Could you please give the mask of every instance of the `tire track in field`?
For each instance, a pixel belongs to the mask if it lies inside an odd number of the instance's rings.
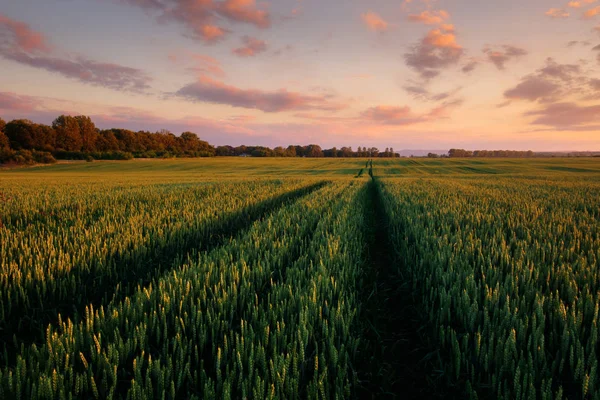
[[[297,189],[244,208],[221,219],[216,226],[202,237],[192,234],[186,236],[184,243],[172,241],[160,249],[158,258],[145,251],[140,251],[141,264],[146,264],[151,266],[143,271],[133,269],[126,271],[124,276],[116,277],[100,284],[96,283],[97,277],[92,271],[81,271],[81,282],[88,282],[81,285],[86,294],[79,297],[87,300],[79,303],[69,303],[50,298],[44,300],[44,310],[38,310],[33,314],[19,316],[19,321],[8,320],[0,324],[0,365],[14,365],[21,346],[35,344],[42,345],[45,340],[45,330],[48,325],[57,322],[59,313],[63,321],[70,317],[74,324],[85,311],[86,306],[93,305],[95,309],[111,301],[117,301],[131,295],[138,286],[144,286],[150,283],[152,279],[182,264],[187,257],[202,252],[208,252],[225,244],[232,238],[246,230],[256,221],[261,220],[286,205],[327,185],[327,181],[322,181],[305,187]],[[126,268],[128,260],[117,258],[107,261]],[[136,258],[135,254],[127,258]],[[172,237],[179,237],[176,233]]]
[[[361,399],[450,399],[459,398],[453,392],[444,391],[436,378],[434,362],[438,359],[432,359],[432,355],[437,353],[427,343],[422,331],[426,331],[426,321],[421,315],[412,293],[412,282],[402,274],[403,266],[396,256],[389,232],[389,220],[385,212],[376,178],[372,177],[370,184],[369,204],[365,207],[369,241],[367,245],[365,269],[365,280],[363,288],[363,307],[361,311],[362,335],[366,342],[357,365],[359,382],[354,396]]]

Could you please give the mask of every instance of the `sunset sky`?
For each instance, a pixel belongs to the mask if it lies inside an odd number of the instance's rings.
[[[324,147],[361,146],[402,149],[445,149],[449,148],[539,150],[600,150],[600,0],[535,0],[281,0],[273,1],[227,0],[0,0],[0,117],[6,120],[24,118],[48,124],[61,113],[90,115],[99,128],[121,127],[136,130],[170,130],[177,134],[189,129],[214,145],[280,145],[317,143]]]

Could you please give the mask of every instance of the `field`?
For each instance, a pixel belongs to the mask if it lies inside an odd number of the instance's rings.
[[[53,166],[0,170],[0,399],[179,399],[183,398],[264,399],[300,398],[321,399],[374,398],[600,399],[598,317],[600,305],[600,159],[591,159],[291,159],[212,159],[61,163]]]

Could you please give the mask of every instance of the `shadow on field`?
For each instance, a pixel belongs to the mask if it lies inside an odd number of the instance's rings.
[[[358,382],[356,397],[362,399],[458,399],[463,397],[442,387],[441,380],[436,372],[440,363],[436,351],[430,347],[424,335],[428,332],[425,318],[421,316],[412,293],[412,283],[408,276],[403,276],[404,267],[395,255],[395,251],[389,235],[389,222],[382,203],[376,177],[369,184],[370,197],[365,218],[369,227],[367,253],[363,286],[363,306],[360,317],[365,342],[362,346],[362,352],[357,366]]]
[[[183,264],[188,256],[192,257],[197,253],[206,252],[223,245],[249,228],[253,223],[266,217],[280,208],[327,185],[326,180],[306,187],[294,190],[266,200],[220,218],[216,216],[214,220],[206,222],[214,227],[206,232],[196,231],[168,232],[169,241],[159,248],[153,249],[141,248],[124,258],[117,256],[105,261],[119,274],[102,276],[101,271],[83,271],[75,268],[69,273],[75,282],[83,282],[77,289],[77,295],[72,298],[70,302],[64,301],[65,297],[52,297],[52,291],[46,292],[44,298],[34,300],[35,303],[43,304],[43,308],[30,308],[28,313],[14,312],[12,317],[0,321],[0,365],[14,365],[21,345],[41,344],[45,343],[45,330],[49,323],[57,323],[59,313],[64,322],[69,317],[75,324],[85,312],[86,306],[93,305],[95,310],[111,301],[118,301],[132,294],[139,285],[144,286],[160,275]],[[143,268],[130,268],[130,260],[135,260],[135,263]]]

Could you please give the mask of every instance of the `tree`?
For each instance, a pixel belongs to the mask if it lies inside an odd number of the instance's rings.
[[[233,156],[234,154],[234,148],[231,146],[218,146],[216,149],[216,155],[219,156]]]
[[[70,116],[61,115],[53,121],[52,126],[56,132],[56,150],[75,151],[81,151],[83,142],[78,121],[74,117]]]
[[[29,120],[23,119],[11,121],[4,126],[5,134],[9,141],[10,147],[16,150],[29,150],[34,149],[37,139],[37,134],[34,123]]]
[[[296,157],[297,155],[296,151],[296,147],[292,145],[289,145],[285,151],[285,156],[288,157]]]
[[[340,157],[353,157],[354,155],[354,153],[351,147],[342,147],[340,150]]]
[[[315,144],[310,144],[312,145],[307,146],[305,153],[306,157],[324,157],[324,154],[320,146]]]
[[[5,128],[6,124],[4,120],[0,118],[0,150],[2,149],[6,149],[10,147],[9,144],[10,143],[8,138],[5,134]]]
[[[81,150],[85,152],[91,152],[96,151],[96,142],[98,138],[98,132],[95,125],[91,120],[90,117],[81,115],[74,117],[78,124],[81,137],[82,141],[82,146]]]

